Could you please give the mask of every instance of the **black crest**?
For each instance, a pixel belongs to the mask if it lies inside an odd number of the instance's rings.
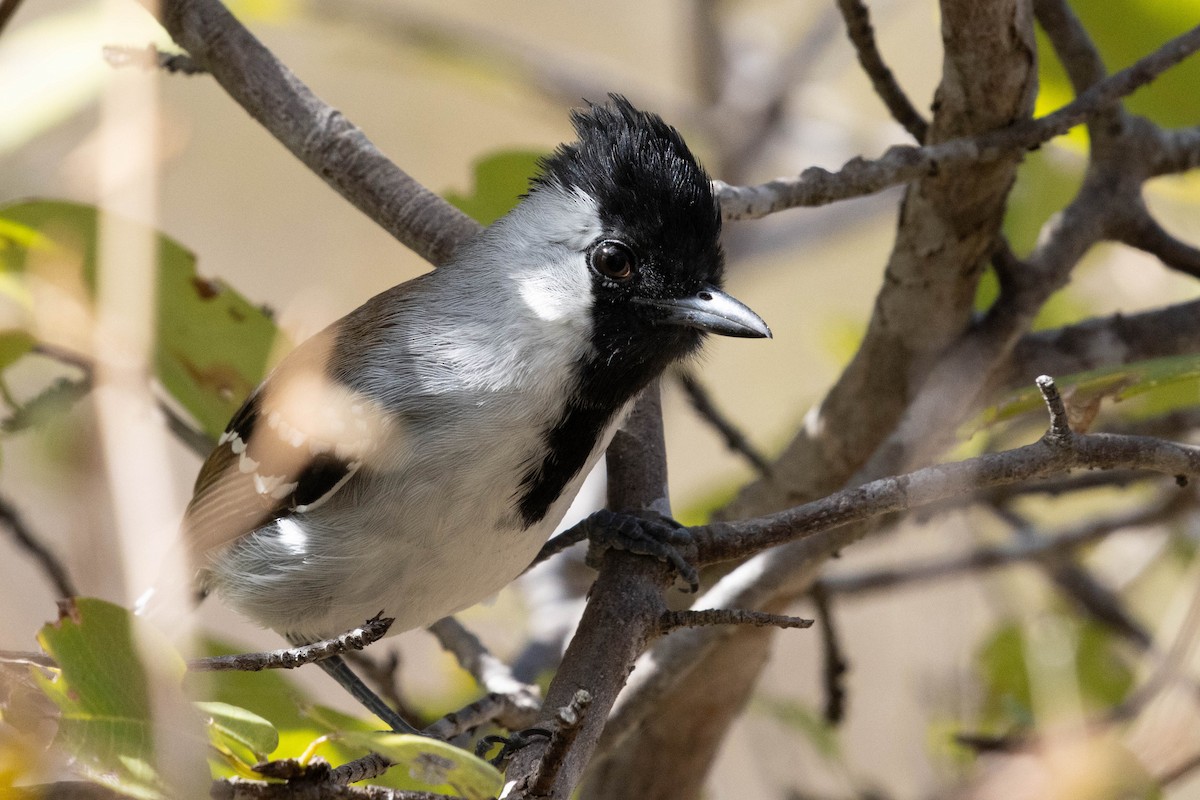
[[[713,262],[712,254],[721,233],[721,213],[712,191],[709,175],[698,162],[677,130],[656,114],[638,110],[623,96],[611,93],[608,105],[590,104],[586,110],[573,112],[572,121],[579,141],[560,146],[553,155],[542,161],[542,173],[534,181],[534,185],[557,185],[567,188],[578,188],[597,201],[602,223],[613,231],[618,231],[643,244],[652,241],[670,243],[674,261],[708,273],[703,278],[714,283],[720,280],[721,265]]]

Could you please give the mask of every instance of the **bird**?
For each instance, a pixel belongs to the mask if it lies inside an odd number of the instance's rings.
[[[616,94],[571,113],[576,137],[542,160],[528,190],[511,211],[461,245],[448,264],[377,295],[301,344],[283,359],[238,410],[200,470],[181,528],[200,590],[298,645],[347,632],[381,612],[394,620],[390,634],[425,626],[491,597],[525,570],[556,527],[641,391],[668,367],[695,355],[707,334],[752,338],[772,336],[763,318],[723,290],[722,218],[710,178],[674,127]],[[396,731],[417,731],[372,692],[336,656],[321,666]]]

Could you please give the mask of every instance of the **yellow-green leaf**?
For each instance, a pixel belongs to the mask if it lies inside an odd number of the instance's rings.
[[[271,722],[248,710],[234,705],[215,701],[194,703],[207,721],[210,738],[215,744],[225,744],[234,754],[250,753],[251,759],[243,759],[249,766],[262,761],[279,746],[279,733]]]

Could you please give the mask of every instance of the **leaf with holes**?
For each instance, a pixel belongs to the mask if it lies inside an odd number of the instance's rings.
[[[154,237],[157,261],[156,321],[154,351],[155,375],[171,395],[187,410],[210,436],[217,436],[248,393],[262,380],[278,331],[268,314],[219,281],[202,278],[196,272],[194,255],[168,236],[126,220],[118,220],[127,232]],[[94,207],[58,201],[31,201],[0,207],[0,233],[7,229],[22,231],[24,237],[9,237],[0,252],[0,285],[20,284],[35,274],[39,281],[55,283],[87,304],[93,301],[96,289],[98,214]]]

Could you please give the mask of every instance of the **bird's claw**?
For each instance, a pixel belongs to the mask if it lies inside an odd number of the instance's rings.
[[[512,733],[508,736],[491,735],[482,737],[476,744],[475,755],[480,758],[484,758],[485,754],[496,744],[500,744],[501,748],[495,757],[489,761],[493,766],[502,767],[516,752],[532,743],[536,739],[550,739],[553,734],[549,729],[534,727]]]
[[[594,513],[583,522],[590,545],[586,562],[592,567],[598,566],[599,558],[606,549],[612,548],[640,555],[650,556],[667,563],[689,585],[691,593],[699,590],[699,578],[697,570],[687,559],[683,551],[693,549],[693,539],[686,526],[669,517],[649,510],[635,513],[620,513],[604,509]]]

